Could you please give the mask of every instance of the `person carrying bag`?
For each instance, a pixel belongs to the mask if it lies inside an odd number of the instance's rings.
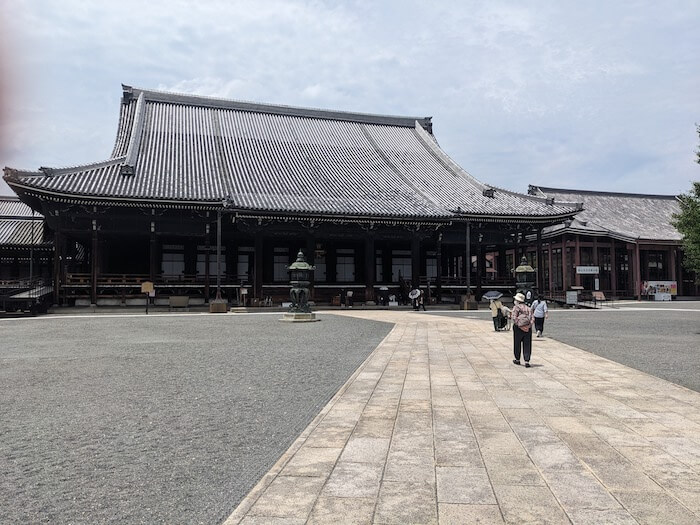
[[[514,344],[514,358],[513,363],[517,365],[521,365],[521,351],[525,361],[525,367],[530,367],[530,363],[532,342],[532,334],[531,329],[533,322],[532,310],[524,302],[526,297],[521,293],[517,293],[513,298],[515,304],[511,312],[511,317],[513,322]]]

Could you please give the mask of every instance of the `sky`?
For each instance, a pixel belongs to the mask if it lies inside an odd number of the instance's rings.
[[[115,139],[122,85],[266,103],[368,113],[433,117],[433,132],[440,145],[460,166],[483,183],[525,193],[529,184],[559,188],[672,195],[691,190],[691,182],[700,180],[700,166],[693,161],[700,142],[695,124],[700,122],[700,3],[696,0],[534,1],[315,0],[142,1],[12,0],[0,9],[0,165],[23,169],[72,166],[108,159]],[[0,194],[13,192],[1,181]]]

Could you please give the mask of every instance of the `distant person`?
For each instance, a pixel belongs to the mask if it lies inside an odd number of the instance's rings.
[[[491,310],[494,327],[495,331],[500,331],[503,326],[503,315],[502,310],[503,306],[502,302],[498,299],[490,299],[489,306]]]
[[[525,302],[525,296],[521,293],[517,293],[514,297],[514,306],[511,312],[511,317],[513,322],[514,344],[514,358],[513,363],[520,366],[521,349],[525,362],[525,367],[530,367],[532,336],[531,328],[533,321],[532,312],[529,306]]]
[[[420,290],[420,294],[417,299],[417,302],[418,306],[417,310],[418,312],[422,306],[423,311],[426,311],[425,304],[425,295],[423,290]]]
[[[548,319],[548,308],[547,303],[542,294],[540,294],[535,301],[532,302],[531,308],[533,315],[534,319],[534,323],[537,337],[541,337],[543,332],[544,324],[545,319]]]

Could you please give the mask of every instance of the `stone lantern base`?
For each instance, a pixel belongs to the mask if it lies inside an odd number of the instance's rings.
[[[286,322],[312,322],[319,321],[321,320],[316,318],[315,313],[307,312],[286,312],[280,320]]]
[[[226,313],[228,310],[228,302],[223,299],[215,299],[210,301],[209,305],[209,309],[210,313]]]

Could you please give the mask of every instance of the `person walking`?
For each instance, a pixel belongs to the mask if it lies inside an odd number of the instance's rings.
[[[548,318],[548,308],[547,303],[542,294],[540,294],[536,300],[531,304],[531,308],[533,315],[534,319],[534,323],[537,337],[541,337],[543,332],[544,325],[544,321]]]
[[[489,306],[491,310],[493,321],[495,331],[500,331],[502,327],[502,320],[503,316],[502,309],[503,305],[499,299],[490,299]]]
[[[521,350],[525,361],[525,367],[530,367],[530,363],[532,342],[532,335],[531,328],[533,321],[532,312],[525,302],[525,296],[521,293],[517,293],[514,297],[514,306],[511,312],[511,317],[513,321],[514,345],[514,358],[513,363],[520,366]]]
[[[422,307],[423,311],[426,311],[425,304],[425,295],[423,290],[420,290],[420,294],[418,298],[417,299],[417,303],[418,307],[416,309],[418,312]]]

